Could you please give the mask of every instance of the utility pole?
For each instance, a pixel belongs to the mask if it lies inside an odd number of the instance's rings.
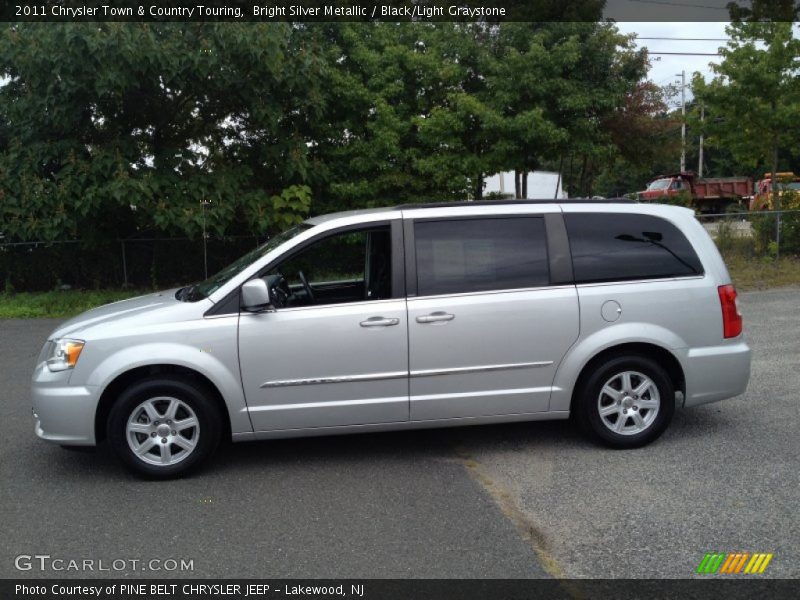
[[[207,247],[207,242],[208,238],[206,226],[206,206],[212,203],[209,200],[203,199],[201,200],[202,212],[203,243],[204,267],[204,279],[208,279]]]
[[[682,120],[681,135],[682,137],[680,171],[682,174],[686,169],[686,122],[685,118],[686,112],[685,89],[686,88],[685,75],[685,70],[682,70],[681,75],[681,104]]]
[[[701,112],[700,117],[701,129],[699,139],[699,148],[698,171],[698,177],[703,177],[704,143],[704,137],[702,128],[704,120],[704,104],[701,103]]]

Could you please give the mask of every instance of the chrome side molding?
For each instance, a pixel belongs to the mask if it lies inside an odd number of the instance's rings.
[[[305,385],[328,384],[373,381],[401,378],[409,376],[406,371],[398,371],[396,372],[385,372],[381,373],[315,378],[268,381],[260,385],[260,388],[267,388]]]
[[[535,362],[514,363],[468,367],[462,367],[439,369],[414,370],[409,373],[413,377],[426,377],[452,374],[471,373],[499,371],[506,370],[530,368],[539,368],[552,365],[554,361],[539,361]]]
[[[267,381],[260,385],[260,388],[267,388],[309,385],[376,381],[406,377],[427,377],[454,374],[486,372],[528,368],[540,368],[552,365],[554,361],[538,361],[536,362],[515,363],[469,367],[461,367],[441,369],[417,370],[409,372],[401,371],[370,374],[351,375],[315,378]]]

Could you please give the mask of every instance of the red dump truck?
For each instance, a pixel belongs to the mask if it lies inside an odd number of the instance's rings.
[[[732,205],[736,205],[746,208],[748,201],[753,193],[753,183],[750,177],[698,178],[694,172],[688,171],[676,174],[659,176],[649,183],[646,190],[637,193],[638,200],[656,202],[665,197],[675,196],[688,193],[694,206],[704,213],[710,214],[723,213]]]

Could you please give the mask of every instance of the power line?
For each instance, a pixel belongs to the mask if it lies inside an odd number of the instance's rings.
[[[641,37],[637,36],[636,40],[661,40],[684,41],[713,41],[717,42],[730,41],[730,38],[696,38],[674,37]]]
[[[694,56],[722,56],[718,53],[704,53],[682,52],[665,52],[649,51],[648,49],[648,54],[653,55],[671,55]]]

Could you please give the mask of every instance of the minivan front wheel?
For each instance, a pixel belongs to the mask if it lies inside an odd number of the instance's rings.
[[[109,414],[107,431],[110,443],[121,460],[134,471],[144,476],[156,478],[167,478],[179,476],[201,463],[213,452],[219,441],[220,434],[218,410],[204,389],[189,379],[160,377],[144,380],[136,383],[123,392]]]
[[[578,403],[578,417],[584,428],[605,444],[617,448],[630,448],[644,445],[651,442],[661,435],[672,419],[675,405],[673,384],[664,369],[648,357],[618,356],[603,363],[589,376],[579,390]]]

